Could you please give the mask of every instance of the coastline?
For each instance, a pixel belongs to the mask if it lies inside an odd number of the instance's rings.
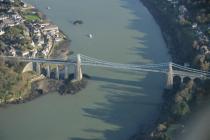
[[[201,89],[205,87],[204,85],[210,81],[208,80],[200,81],[196,81],[188,80],[183,83],[185,84],[175,83],[171,89],[164,89],[162,94],[163,102],[161,106],[160,112],[154,124],[138,129],[140,130],[129,139],[132,140],[155,140],[159,139],[164,140],[170,140],[184,134],[183,133],[185,130],[184,125],[187,119],[188,119],[193,115],[193,111],[197,111],[204,106],[205,102],[209,98],[209,94],[204,90]],[[148,10],[151,14],[159,26],[161,30],[162,35],[167,45],[168,51],[172,58],[173,62],[181,64],[189,63],[193,67],[198,67],[193,63],[193,59],[195,56],[192,49],[192,40],[188,38],[187,42],[189,43],[186,49],[186,45],[187,44],[181,45],[182,41],[177,37],[176,30],[180,28],[180,26],[174,22],[171,21],[171,17],[165,16],[163,11],[159,11],[158,6],[148,0],[139,0]],[[175,110],[183,104],[183,109]],[[182,57],[186,55],[189,58]],[[181,50],[185,47],[185,51]],[[179,110],[183,110],[180,114]],[[180,36],[185,37],[185,34]]]
[[[174,22],[176,21],[171,20],[171,17],[170,17],[159,10],[157,5],[155,5],[149,1],[147,0],[139,0],[148,10],[151,14],[159,26],[161,30],[162,35],[166,43],[168,50],[173,62],[175,63],[182,64],[182,65],[187,62],[188,63],[189,63],[192,65],[191,61],[192,63],[194,55],[192,48],[193,47],[188,46],[189,44],[192,45],[191,42],[192,44],[191,40],[186,40],[186,43],[183,43],[180,39],[177,34],[181,33],[176,29],[180,27],[179,25]],[[185,52],[186,47],[187,45],[188,52]],[[183,37],[185,37],[184,34]],[[173,16],[172,14],[171,16]]]

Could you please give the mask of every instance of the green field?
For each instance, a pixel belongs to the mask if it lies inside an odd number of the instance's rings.
[[[40,17],[35,14],[27,14],[23,16],[25,17],[24,18],[28,21],[40,20]]]

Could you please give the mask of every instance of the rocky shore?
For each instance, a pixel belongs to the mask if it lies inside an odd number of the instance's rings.
[[[19,98],[6,102],[5,103],[0,105],[0,107],[5,107],[6,105],[15,104],[19,104],[26,103],[33,100],[38,98],[39,97],[46,95],[50,93],[55,93],[55,92],[61,95],[73,95],[75,94],[86,87],[87,83],[87,79],[85,78],[84,79],[80,81],[72,82],[72,79],[73,75],[69,75],[71,79],[62,80],[48,79],[46,78],[42,80],[31,83],[31,88],[27,89],[27,93],[23,96]],[[83,76],[85,77],[87,76]]]

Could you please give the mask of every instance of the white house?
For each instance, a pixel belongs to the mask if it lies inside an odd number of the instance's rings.
[[[198,25],[196,24],[198,23],[193,23],[192,25],[192,29],[196,29]]]
[[[21,20],[23,18],[17,13],[13,14],[10,16],[15,20]]]
[[[43,28],[43,32],[45,33],[49,32],[54,33],[54,34],[59,32],[59,30],[58,26],[54,25],[49,25]]]
[[[22,51],[22,56],[25,57],[29,56],[29,51],[24,51],[23,53]]]
[[[9,18],[9,16],[5,15],[1,15],[0,18],[0,20],[4,20]]]
[[[11,56],[16,56],[16,50],[12,47],[9,52],[13,55]]]
[[[4,34],[5,33],[1,28],[0,31],[0,36]]]
[[[188,10],[187,9],[184,5],[180,5],[182,6],[179,6],[179,11],[181,14],[185,14]]]

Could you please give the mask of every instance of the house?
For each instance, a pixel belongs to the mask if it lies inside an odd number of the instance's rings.
[[[38,44],[36,45],[40,46],[44,45],[45,42],[43,37],[39,37],[37,41]]]
[[[50,50],[51,49],[47,48],[43,50],[42,53],[46,56],[47,56]]]
[[[9,51],[12,55],[12,56],[16,56],[16,50],[12,47]]]
[[[40,30],[37,28],[33,28],[33,33],[35,34],[40,33]]]
[[[56,36],[55,41],[58,42],[62,41],[62,38],[58,37],[57,38]]]
[[[25,51],[23,52],[22,53],[23,58],[24,57],[28,57],[29,55],[29,51]]]
[[[4,34],[5,33],[1,28],[0,31],[0,36]]]
[[[201,54],[205,54],[209,53],[208,47],[204,45],[200,48],[200,50]]]
[[[193,23],[192,25],[192,29],[196,29],[198,25],[196,24],[198,23]]]
[[[182,6],[179,6],[179,12],[184,15],[184,13],[185,15],[187,11],[188,11],[186,7],[184,5],[180,5]]]
[[[0,20],[4,21],[4,20],[9,18],[9,16],[5,15],[1,15],[0,18]]]
[[[33,40],[32,39],[31,46],[35,47],[35,44]]]
[[[36,57],[37,52],[38,53],[37,49],[33,49],[35,50],[32,50],[32,57]]]
[[[44,27],[42,31],[45,33],[49,32],[54,33],[54,34],[59,32],[59,30],[58,26],[54,25],[49,25],[45,27]]]
[[[4,22],[5,26],[7,27],[11,27],[15,26],[15,22],[13,20],[9,19],[5,19]]]
[[[45,23],[40,23],[37,25],[41,28],[43,28],[50,25],[51,24],[47,22]]]
[[[25,8],[28,6],[27,3],[26,3],[21,0],[21,6],[23,6]]]
[[[209,42],[209,40],[207,36],[205,35],[200,35],[199,37],[199,41],[203,44],[205,44]]]
[[[13,14],[12,13],[11,18],[14,20],[21,20],[23,18],[17,13]]]

